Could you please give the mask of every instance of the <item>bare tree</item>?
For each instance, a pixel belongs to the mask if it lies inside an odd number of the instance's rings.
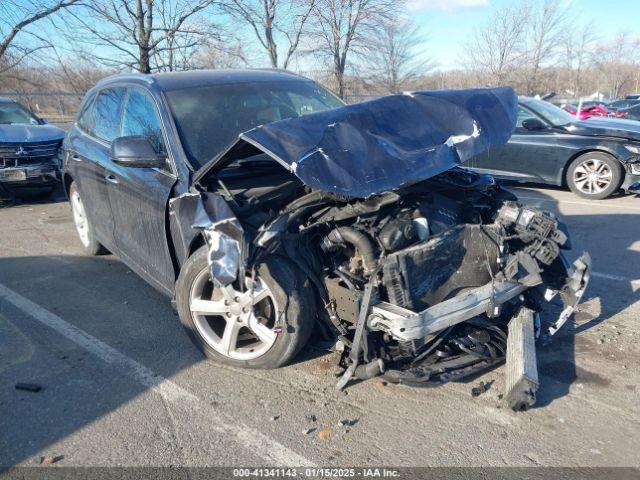
[[[369,55],[369,64],[374,81],[381,85],[386,93],[396,93],[407,88],[410,83],[433,68],[433,61],[424,55],[420,50],[424,50],[426,39],[420,32],[418,27],[403,19],[393,19],[384,24],[378,37],[372,39]]]
[[[501,8],[494,10],[487,24],[475,31],[471,40],[465,47],[471,69],[478,69],[486,72],[490,83],[499,85],[505,84],[515,70],[521,66],[526,54],[525,44],[526,36],[526,27],[529,15],[526,3],[521,6],[514,6]]]
[[[248,64],[247,60],[240,44],[236,44],[232,47],[226,46],[225,47],[210,45],[201,50],[196,57],[195,68],[210,69],[231,69],[246,68]]]
[[[333,76],[337,86],[338,94],[343,98],[345,93],[345,72],[351,56],[362,55],[366,53],[372,39],[379,34],[384,24],[393,18],[397,10],[397,3],[393,0],[316,0],[313,10],[315,28],[313,34],[320,45],[312,50],[316,53],[329,58],[332,63]]]
[[[528,18],[526,18],[527,33],[526,46],[527,51],[526,58],[526,70],[525,82],[527,93],[531,95],[539,93],[540,83],[540,75],[542,67],[551,63],[556,59],[556,55],[562,44],[562,40],[568,20],[565,10],[561,8],[561,0],[546,0],[541,4],[531,7],[524,3],[522,10],[528,12]]]
[[[596,64],[601,71],[608,88],[610,97],[615,98],[619,97],[637,75],[638,65],[637,50],[639,46],[638,40],[632,37],[629,32],[620,32],[614,40],[601,46],[597,52],[596,59]]]
[[[85,10],[74,15],[76,26],[69,29],[74,35],[73,41],[80,40],[91,47],[91,57],[107,66],[132,68],[144,73],[149,73],[154,69],[171,69],[175,67],[175,56],[169,60],[164,55],[174,55],[178,49],[184,50],[196,47],[198,43],[195,39],[208,33],[202,30],[202,23],[194,22],[194,18],[206,8],[212,5],[216,0],[94,0],[86,4]],[[154,64],[157,60],[161,65]]]
[[[584,84],[583,86],[585,72],[593,55],[595,42],[597,38],[594,32],[594,26],[593,21],[583,25],[578,25],[573,31],[569,30],[564,38],[564,47],[565,63],[569,73],[569,83],[568,88],[574,96],[579,98],[584,92]]]
[[[225,4],[224,9],[235,18],[245,23],[251,30],[257,39],[260,46],[267,51],[272,68],[287,68],[291,59],[296,52],[313,8],[316,0],[230,0]],[[279,43],[285,43],[284,52],[279,47]]]
[[[28,56],[43,48],[48,48],[52,45],[41,35],[29,27],[34,24],[59,12],[79,2],[79,0],[1,0],[0,5],[0,73],[14,67]],[[29,37],[29,41],[19,42],[19,36]]]

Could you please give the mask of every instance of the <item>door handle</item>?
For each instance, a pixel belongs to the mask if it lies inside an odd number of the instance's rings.
[[[70,157],[70,159],[76,162],[81,162],[82,160],[83,159],[76,154],[71,154]]]
[[[106,176],[105,175],[105,179],[109,182],[113,184],[118,184],[119,182],[117,178],[114,175],[110,174]]]

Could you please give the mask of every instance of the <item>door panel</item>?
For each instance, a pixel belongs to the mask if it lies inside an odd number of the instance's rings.
[[[519,105],[516,127],[512,136],[507,144],[494,146],[482,154],[470,160],[467,165],[472,169],[492,174],[500,178],[506,178],[525,181],[532,181],[546,183],[557,183],[558,173],[571,153],[567,151],[566,139],[571,137],[551,128],[533,131],[526,130],[522,125],[523,121],[528,118],[542,119],[523,107]]]
[[[114,235],[119,254],[140,274],[160,288],[172,293],[175,281],[175,273],[167,241],[167,207],[170,194],[176,179],[169,166],[165,169],[124,167],[109,161],[108,174],[110,179],[109,198],[115,223]],[[137,88],[128,88],[126,97],[120,136],[143,135],[149,139],[159,153],[164,152],[164,138],[154,101],[147,93]]]

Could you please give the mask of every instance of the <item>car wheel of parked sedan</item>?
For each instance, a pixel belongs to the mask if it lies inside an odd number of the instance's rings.
[[[293,265],[283,257],[272,256],[257,267],[257,274],[253,281],[248,278],[247,283],[253,287],[242,293],[235,284],[220,288],[212,282],[207,257],[209,247],[203,246],[189,258],[182,269],[176,285],[176,302],[180,320],[193,342],[209,358],[231,365],[252,368],[277,368],[289,362],[308,340],[315,321],[315,301],[308,279]]]
[[[90,255],[100,255],[108,252],[95,238],[93,229],[87,216],[85,208],[79,191],[74,181],[69,188],[69,196],[75,227],[85,252]]]
[[[622,168],[618,161],[609,155],[601,152],[589,152],[575,159],[570,165],[567,171],[567,184],[572,191],[583,198],[598,199],[603,199],[609,196],[618,190],[622,182]]]

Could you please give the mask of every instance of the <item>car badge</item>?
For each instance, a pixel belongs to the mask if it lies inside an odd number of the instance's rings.
[[[22,156],[27,154],[27,152],[21,145],[18,150],[14,153],[17,154],[15,155]]]

